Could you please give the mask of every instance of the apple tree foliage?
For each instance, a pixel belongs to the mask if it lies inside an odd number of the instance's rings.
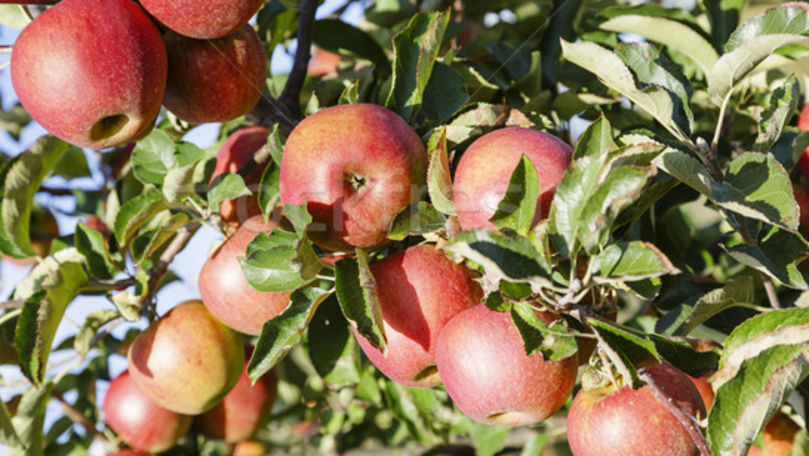
[[[265,324],[247,368],[253,380],[274,368],[281,381],[272,420],[255,435],[271,449],[323,451],[459,443],[473,445],[477,454],[490,455],[515,442],[527,456],[552,448],[564,452],[563,412],[529,429],[484,426],[461,416],[442,389],[409,389],[385,379],[362,356],[349,324],[382,350],[387,342],[369,263],[426,239],[480,271],[487,307],[509,313],[524,339],[526,352],[560,360],[576,351],[575,337],[587,331],[598,340],[598,353],[591,361],[637,387],[643,384],[639,370],[650,359],[666,361],[693,375],[710,372],[717,399],[702,427],[712,455],[744,455],[772,416],[783,407],[806,421],[809,392],[809,287],[804,261],[809,254],[791,185],[805,181],[795,166],[809,139],[794,126],[808,89],[809,3],[787,3],[777,6],[742,0],[702,0],[689,9],[593,0],[416,1],[385,0],[368,5],[357,27],[334,16],[314,21],[312,35],[315,46],[341,55],[337,73],[326,78],[308,77],[299,100],[305,115],[336,104],[366,102],[384,105],[411,123],[429,147],[428,183],[423,199],[400,214],[391,226],[389,245],[370,251],[358,250],[331,264],[306,236],[311,217],[305,205],[283,207],[289,226],[256,237],[239,260],[249,284],[260,291],[293,291],[287,310]],[[130,159],[122,147],[95,155],[108,176],[104,187],[93,191],[70,186],[70,181],[90,172],[82,151],[48,135],[20,155],[4,158],[0,171],[0,251],[12,258],[32,257],[30,216],[35,193],[55,191],[48,178],[60,175],[68,184],[55,194],[75,200],[75,216],[97,215],[109,228],[107,232],[79,224],[74,233],[55,238],[50,256],[39,258],[0,313],[0,362],[18,366],[30,384],[20,398],[0,406],[0,441],[13,454],[81,454],[94,438],[113,438],[99,417],[96,383],[109,379],[108,357],[122,353],[138,331],[132,328],[121,340],[109,328],[142,319],[155,320],[155,293],[174,279],[170,261],[204,223],[217,227],[220,202],[250,193],[240,173],[227,173],[209,184],[217,145],[232,131],[257,119],[254,114],[221,125],[219,142],[207,151],[181,139],[191,127],[166,113],[153,132],[136,144]],[[539,183],[532,163],[525,156],[514,170],[508,190],[491,219],[499,231],[458,229],[452,193],[452,171],[465,147],[480,135],[504,126],[535,127],[574,144],[573,160],[556,191],[549,217],[533,226]],[[269,0],[258,13],[256,26],[268,52],[294,39],[299,25],[298,0]],[[279,169],[287,127],[273,124],[267,146],[248,165],[265,167],[256,194],[266,217],[279,202]],[[92,311],[73,338],[53,340],[61,318],[79,295],[108,296],[111,305]],[[167,454],[224,453],[225,444],[191,433]],[[16,139],[31,119],[19,105],[0,114],[0,127]],[[45,404],[68,393],[75,395],[64,415],[45,428]],[[82,368],[63,371],[48,364],[52,351],[75,351]],[[27,24],[19,6],[0,4],[0,21],[15,28]],[[267,74],[266,91],[277,99],[288,76]],[[547,325],[531,309],[544,308],[567,317]],[[792,454],[807,454],[805,432],[798,437]],[[614,304],[620,308],[618,323],[604,317]],[[575,126],[589,124],[577,138]]]

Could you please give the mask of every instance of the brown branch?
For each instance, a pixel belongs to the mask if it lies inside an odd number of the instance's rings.
[[[0,45],[0,55],[7,54],[11,54],[13,49],[12,45]],[[0,0],[0,4],[2,4],[2,0]]]
[[[147,292],[140,301],[141,308],[145,308],[144,304],[151,300],[155,290],[166,273],[175,256],[181,251],[200,226],[201,225],[197,222],[179,229],[176,235],[166,249],[148,272],[149,279]]]
[[[73,405],[66,401],[60,392],[55,389],[51,389],[51,396],[62,404],[64,413],[71,421],[82,426],[87,432],[102,443],[107,451],[116,451],[119,449],[118,445],[111,441],[95,427],[95,424],[86,417],[77,409]]]
[[[310,58],[310,50],[312,43],[312,38],[315,15],[318,3],[318,0],[303,0],[300,7],[300,12],[297,37],[297,48],[294,62],[287,81],[279,100],[283,104],[297,117],[300,117],[300,94],[307,72],[308,63]]]
[[[258,103],[247,115],[248,118],[259,125],[270,126],[278,124],[280,133],[287,135],[290,133],[297,123],[296,116],[282,103],[265,92],[260,99]]]
[[[125,278],[127,279],[113,280],[105,280],[89,281],[87,285],[82,288],[82,292],[89,291],[123,290],[137,284],[136,278]]]
[[[659,401],[665,405],[686,430],[702,456],[711,456],[711,452],[695,418],[686,412],[645,369],[641,369],[638,373],[640,379],[644,381],[648,387],[650,391]]]

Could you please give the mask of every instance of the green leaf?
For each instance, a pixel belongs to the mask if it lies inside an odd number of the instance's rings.
[[[359,102],[359,92],[360,80],[358,79],[353,82],[352,84],[346,85],[338,100],[338,104],[350,104]]]
[[[136,231],[156,214],[166,209],[166,204],[160,191],[150,191],[139,195],[127,201],[120,209],[116,216],[113,230],[119,245],[127,245]]]
[[[318,288],[309,287],[296,290],[290,297],[290,305],[279,315],[264,323],[261,334],[258,339],[252,356],[247,367],[247,373],[250,379],[254,382],[274,367],[301,339],[303,333],[319,306],[331,293]]]
[[[43,181],[68,149],[68,144],[52,136],[43,136],[33,146],[9,163],[4,181],[4,189],[2,201],[2,230],[0,230],[0,238],[4,253],[17,258],[31,257],[34,253],[31,247],[29,225],[34,196]]]
[[[755,282],[751,276],[742,275],[737,277],[729,278],[722,287],[711,291],[700,297],[676,332],[686,336],[699,325],[726,309],[733,307],[751,305],[756,301],[755,292]]]
[[[669,274],[676,274],[681,273],[663,253],[652,244],[641,241],[631,241],[629,242],[621,242],[609,245],[592,259],[592,268],[594,272],[594,280],[598,283],[603,283],[631,281],[636,281]]]
[[[322,19],[315,22],[312,37],[314,43],[320,48],[336,53],[349,52],[359,57],[370,61],[376,65],[384,76],[391,73],[390,65],[387,55],[377,42],[367,32],[337,19]]]
[[[392,223],[391,228],[388,234],[389,239],[398,241],[402,240],[411,235],[421,235],[442,230],[447,222],[447,217],[428,203],[423,201],[419,201],[400,212]]]
[[[74,348],[81,356],[86,356],[89,350],[91,342],[98,332],[101,327],[114,320],[120,316],[119,312],[115,310],[104,309],[91,312],[86,318],[76,335],[74,342]]]
[[[429,163],[427,173],[427,183],[429,196],[435,208],[441,212],[450,216],[456,214],[454,202],[452,181],[449,168],[448,153],[446,142],[446,135],[447,129],[444,125],[429,138],[427,150],[428,148]]]
[[[746,321],[737,327],[726,340],[719,369],[711,380],[716,392],[716,398],[709,415],[707,437],[714,454],[729,455],[745,455],[750,445],[795,387],[809,375],[809,358],[806,351],[809,346],[809,309],[792,308],[761,314]]]
[[[741,12],[745,4],[745,0],[705,0],[703,3],[709,19],[711,23],[712,38],[717,49],[722,46],[733,31],[737,28]]]
[[[274,229],[270,234],[260,233],[248,244],[245,258],[239,258],[242,270],[249,284],[257,290],[264,292],[277,292],[294,290],[304,285],[313,279],[314,274],[308,273],[306,277],[301,274],[301,270],[293,266],[292,262],[299,258],[297,247],[299,239],[295,234],[278,229]]]
[[[212,183],[207,195],[210,210],[218,213],[220,202],[251,194],[250,190],[246,186],[242,176],[235,173],[225,173],[216,177]]]
[[[109,279],[113,277],[117,269],[114,265],[103,235],[82,223],[78,223],[76,229],[74,236],[74,243],[79,252],[86,258],[88,269],[92,276],[101,279]]]
[[[12,423],[12,418],[4,402],[0,401],[0,443],[13,447],[22,445],[19,437],[16,432]]]
[[[387,402],[387,407],[393,414],[397,420],[404,424],[412,437],[419,442],[426,443],[435,438],[430,432],[428,425],[425,421],[425,416],[421,413],[414,399],[417,394],[418,389],[404,387],[392,381],[386,381],[384,391]]]
[[[467,104],[470,100],[465,81],[456,69],[444,63],[436,62],[423,94],[423,102],[419,115],[432,124],[444,122],[451,117]]]
[[[175,143],[166,133],[158,129],[154,129],[150,134],[138,142],[132,153],[132,161],[134,173],[139,180],[145,184],[153,184],[158,185],[162,184],[168,171],[176,166],[175,151]]]
[[[25,109],[18,103],[13,106],[10,110],[0,112],[0,130],[6,131],[11,137],[18,141],[19,141],[22,130],[33,120]],[[20,8],[20,6],[0,5],[0,18],[2,18],[4,13],[2,9],[15,8]],[[0,19],[1,24],[4,19]]]
[[[385,104],[400,115],[407,121],[414,121],[422,103],[423,94],[431,75],[436,58],[440,49],[449,20],[449,12],[436,12],[434,13],[420,13],[415,15],[404,29],[394,36],[393,41],[394,56],[392,85]]]
[[[370,344],[384,354],[386,350],[386,337],[383,324],[382,313],[376,289],[376,283],[368,264],[368,254],[360,249],[356,249],[356,258],[345,258],[336,262],[334,271],[336,292],[343,314],[361,336],[367,339]]]
[[[22,4],[17,5],[11,4],[0,5],[0,24],[13,29],[22,29],[31,22],[31,20],[24,10],[25,6]]]
[[[81,177],[93,177],[88,165],[87,158],[84,152],[81,148],[75,146],[69,145],[65,153],[57,163],[53,170],[53,175],[62,177],[68,180]]]
[[[22,447],[9,448],[8,455],[13,456],[21,455],[30,456],[44,456],[45,452],[43,433],[46,407],[50,398],[50,394],[53,384],[49,379],[43,385],[30,387],[22,396],[15,415],[12,419],[12,423],[22,443]]]
[[[724,51],[728,53],[738,49],[752,39],[761,36],[771,34],[804,34],[809,33],[809,9],[805,4],[795,2],[769,8],[765,12],[755,16],[737,28],[731,35],[725,44]]]
[[[809,254],[809,247],[804,239],[800,235],[774,228],[755,245],[748,244],[726,245],[721,245],[734,259],[775,279],[779,282],[789,287],[806,291],[809,287],[797,266],[799,262]]]
[[[283,208],[285,217],[291,222],[298,236],[303,236],[309,226],[313,221],[313,217],[309,214],[306,200],[301,205],[287,204]]]
[[[512,320],[519,331],[523,340],[526,355],[531,356],[537,353],[541,353],[544,360],[558,361],[575,355],[578,349],[576,339],[568,332],[563,320],[559,320],[551,323],[546,323],[538,317],[533,306],[527,302],[521,301],[513,304],[510,312]]]
[[[195,164],[184,166],[170,169],[166,175],[162,187],[162,191],[166,202],[171,205],[180,205],[186,198],[195,194],[194,186],[195,168]]]
[[[469,436],[474,444],[475,452],[475,456],[493,456],[497,454],[505,448],[507,439],[513,428],[508,426],[493,426],[475,422],[469,424]]]
[[[186,213],[180,212],[175,213],[165,210],[155,215],[147,224],[142,227],[137,236],[133,239],[130,250],[132,255],[132,259],[136,264],[140,264],[146,260],[153,254],[166,242],[174,236],[179,229],[185,226],[189,223],[189,217]]]
[[[265,220],[269,220],[280,198],[280,166],[283,150],[283,146],[278,129],[277,123],[272,129],[268,137],[267,147],[269,148],[272,159],[265,168],[262,175],[258,192],[258,203],[265,218]]]
[[[795,113],[798,105],[799,93],[799,86],[794,75],[792,75],[784,81],[784,85],[778,88],[772,93],[768,106],[761,115],[759,126],[759,133],[754,146],[754,150],[761,152],[767,152],[780,137],[784,126],[787,124]]]
[[[705,195],[712,198],[711,188],[715,182],[705,165],[697,159],[687,153],[671,148],[666,148],[653,162],[655,165],[673,177]]]
[[[308,327],[308,344],[309,354],[315,369],[327,384],[334,387],[357,384],[360,380],[360,367],[361,361],[359,347],[346,322],[339,307],[339,303],[333,294],[321,305]]]
[[[501,230],[508,228],[525,237],[532,230],[539,195],[540,183],[534,164],[527,156],[523,155],[511,175],[506,193],[498,204],[496,211],[489,220],[497,228]]]

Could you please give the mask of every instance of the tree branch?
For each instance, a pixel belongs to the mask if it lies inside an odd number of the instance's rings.
[[[0,55],[7,54],[11,54],[13,49],[12,45],[0,45]],[[0,0],[0,4],[2,4],[2,0]]]
[[[259,125],[270,126],[278,124],[280,132],[286,136],[290,133],[297,123],[295,115],[282,103],[274,98],[266,92],[264,92],[258,103],[247,115],[248,119],[252,120]]]
[[[102,443],[107,451],[116,451],[119,449],[117,444],[111,441],[96,428],[94,423],[87,418],[77,409],[73,405],[66,401],[60,392],[55,389],[51,389],[51,396],[62,404],[65,416],[66,416],[75,423],[80,425],[91,435]]]
[[[300,117],[300,93],[306,76],[308,63],[310,58],[310,50],[312,43],[312,38],[315,15],[318,1],[314,0],[303,0],[301,4],[297,38],[297,46],[295,59],[286,84],[279,100],[297,117]]]
[[[149,279],[147,292],[143,297],[140,303],[141,307],[152,298],[155,290],[166,273],[175,256],[181,251],[200,226],[199,221],[179,229],[176,235],[166,249],[148,272]]]

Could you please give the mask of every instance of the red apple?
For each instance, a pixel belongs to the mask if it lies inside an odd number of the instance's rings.
[[[138,5],[130,0],[63,0],[39,16],[24,29],[14,44],[11,62],[11,73],[13,86],[23,105],[33,118],[51,133],[73,144],[94,149],[106,148],[141,138],[150,131],[159,112],[165,86],[167,69],[166,54],[159,32]]]
[[[510,426],[533,424],[546,418],[561,408],[572,392],[577,375],[577,359],[575,355],[557,362],[543,361],[541,354],[526,356],[524,348],[524,342],[513,322],[509,313],[489,310],[485,305],[479,304],[458,314],[444,327],[438,338],[436,350],[436,363],[441,379],[454,403],[468,417],[481,423]]]
[[[220,148],[217,154],[216,163],[211,179],[212,182],[217,176],[227,172],[236,173],[242,165],[248,161],[260,148],[266,144],[269,131],[266,127],[254,126],[238,130],[230,135]],[[257,197],[259,184],[263,169],[257,166],[248,175],[244,176],[245,182],[253,194],[222,202],[220,206],[220,215],[224,221],[235,228],[242,222],[251,217],[260,214]]]
[[[247,360],[243,372],[236,385],[215,407],[199,416],[198,420],[203,433],[212,438],[221,439],[229,443],[237,442],[248,439],[259,426],[263,418],[268,414],[277,395],[277,379],[272,371],[261,377],[253,386],[247,374]],[[246,359],[250,356],[253,350],[247,350]]]
[[[353,246],[367,248],[385,244],[391,223],[398,213],[420,198],[425,183],[427,158],[424,146],[417,134],[400,116],[380,106],[369,104],[347,104],[324,109],[305,119],[292,131],[285,145],[280,174],[280,197],[283,204],[300,204],[308,200],[308,209],[314,220],[310,235],[317,244],[329,250],[346,250]]]
[[[576,456],[627,456],[658,456],[663,451],[668,456],[697,456],[699,452],[687,431],[665,405],[656,398],[646,385],[634,390],[627,386],[616,389],[612,385],[589,390],[581,390],[574,399],[567,417],[567,435],[572,453]],[[663,390],[686,412],[694,416],[705,417],[705,410],[699,393],[686,374],[667,364],[659,364],[648,367],[649,373]]]
[[[523,155],[527,156],[535,166],[540,181],[540,195],[537,202],[535,222],[547,216],[555,190],[571,160],[572,148],[561,140],[549,134],[528,128],[510,127],[491,132],[479,138],[469,146],[461,157],[455,175],[453,187],[456,209],[461,227],[465,230],[481,228],[495,229],[489,220],[494,213],[507,190],[512,173]]]
[[[796,434],[802,429],[792,419],[782,412],[778,412],[765,427],[764,432],[764,446],[767,456],[788,456],[792,449]]]
[[[138,336],[128,350],[129,373],[141,390],[160,406],[178,413],[193,415],[202,413],[212,408],[230,391],[239,379],[244,364],[244,350],[239,336],[224,325],[209,313],[201,301],[187,301],[172,309]]]
[[[236,444],[233,451],[233,456],[263,456],[271,453],[262,443],[255,441],[243,441]]]
[[[266,56],[261,40],[251,26],[247,25],[229,35],[211,40],[196,40],[169,31],[163,36],[168,56],[168,76],[163,105],[179,118],[193,124],[209,122],[222,122],[234,119],[246,113],[255,106],[262,94],[266,72]]]
[[[747,455],[750,456],[766,456],[762,449],[756,446],[751,446],[749,450]]]
[[[170,29],[182,35],[198,39],[209,39],[218,38],[231,33],[244,26],[263,4],[263,0],[174,0],[170,1],[160,0],[141,0],[141,5],[153,16],[164,25]]]
[[[277,226],[277,222],[271,219],[266,225],[262,216],[258,215],[246,220],[222,246],[210,257],[201,270],[199,281],[201,297],[209,311],[227,326],[240,332],[252,335],[260,334],[264,323],[282,312],[288,305],[291,292],[261,292],[251,287],[244,276],[238,258],[245,256],[246,246],[261,232],[269,233]]]
[[[340,55],[323,49],[315,49],[307,68],[308,75],[315,77],[322,77],[336,74],[338,65],[341,59]]]
[[[802,109],[798,121],[797,126],[800,130],[809,131],[809,102],[802,107]],[[809,146],[803,152],[798,162],[798,166],[805,178],[809,178]]]
[[[706,411],[710,409],[714,401],[715,397],[715,393],[712,386],[708,380],[712,373],[709,373],[699,377],[693,377],[689,375],[689,377],[692,381],[697,389],[703,401],[704,406]]]
[[[387,341],[387,351],[384,355],[353,329],[363,351],[379,370],[392,380],[409,387],[436,387],[441,381],[435,366],[436,341],[440,332],[447,322],[460,312],[479,303],[482,297],[482,290],[474,280],[471,271],[453,261],[430,245],[418,245],[387,257],[371,265],[371,271],[375,277]]]
[[[108,454],[108,456],[153,456],[149,453],[140,451],[129,450],[125,449],[124,450],[116,451],[118,452]]]
[[[794,197],[799,210],[799,220],[801,229],[805,232],[809,232],[809,194],[800,186],[796,184],[793,184]]]
[[[160,407],[155,403],[139,389],[126,370],[120,375],[110,382],[102,407],[106,423],[125,442],[134,449],[155,452],[160,452],[172,447],[189,429],[192,417],[185,415],[181,415]]]

